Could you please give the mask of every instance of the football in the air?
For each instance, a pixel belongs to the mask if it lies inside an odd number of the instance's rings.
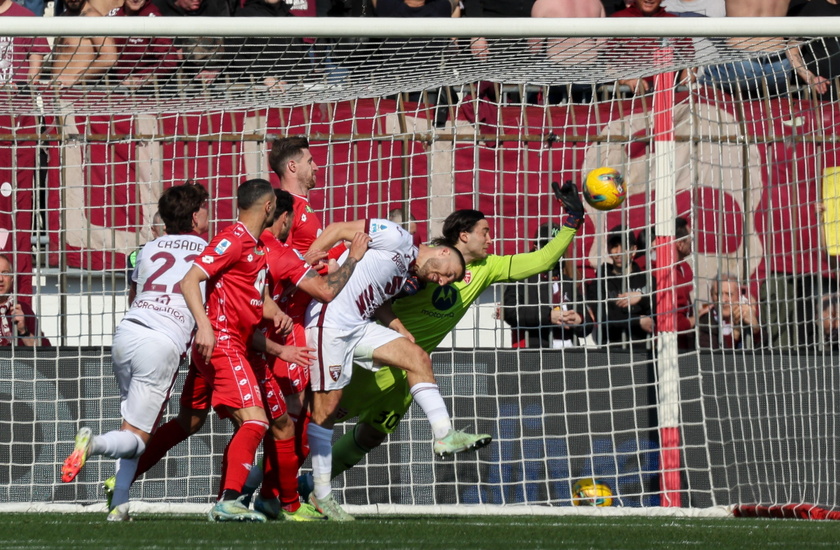
[[[626,195],[626,191],[623,178],[620,172],[614,168],[606,167],[600,167],[589,172],[584,181],[583,188],[583,194],[585,199],[593,208],[604,211],[611,210],[621,205],[625,199]]]
[[[612,506],[613,500],[613,494],[611,488],[602,480],[590,478],[585,478],[577,481],[573,486],[572,493],[572,501],[575,506],[594,506],[603,507]]]

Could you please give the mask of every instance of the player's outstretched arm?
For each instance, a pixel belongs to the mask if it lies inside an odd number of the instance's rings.
[[[313,298],[321,302],[331,302],[344,287],[354,271],[357,264],[365,254],[370,238],[366,233],[358,232],[353,236],[348,256],[339,269],[325,276],[319,276],[310,270],[305,278],[297,285]]]
[[[349,241],[353,239],[355,234],[359,232],[366,233],[366,220],[357,220],[349,222],[335,222],[326,227],[310,246],[310,250],[318,250],[327,251],[339,242],[344,240]]]
[[[555,236],[547,245],[536,251],[514,255],[510,257],[509,280],[521,280],[545,271],[554,266],[565,253],[583,222],[585,215],[584,210],[577,186],[572,181],[568,181],[561,186],[555,182],[551,183],[556,198],[563,203],[567,216],[562,226]]]
[[[196,322],[197,329],[193,345],[204,360],[209,362],[215,343],[215,335],[209,319],[206,314],[202,295],[200,287],[200,283],[208,279],[207,274],[200,268],[193,265],[181,281],[180,287],[186,303]]]

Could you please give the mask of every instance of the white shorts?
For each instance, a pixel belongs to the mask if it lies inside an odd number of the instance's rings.
[[[322,327],[314,326],[306,329],[307,341],[310,347],[316,348],[316,356],[310,368],[310,387],[316,391],[326,391],[342,389],[349,384],[352,374],[354,354],[371,357],[374,350],[394,340],[403,336],[398,332],[373,322],[369,322],[352,328]],[[371,370],[376,370],[372,362],[362,366]]]
[[[173,388],[182,356],[179,346],[171,339],[162,333],[131,321],[125,320],[118,325],[113,339],[112,352],[112,366],[119,387],[121,402],[120,408],[123,419],[130,424],[148,433],[152,432],[157,425]]]

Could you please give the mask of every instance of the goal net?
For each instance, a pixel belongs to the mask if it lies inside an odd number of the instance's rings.
[[[647,514],[672,508],[722,514],[741,507],[815,505],[831,512],[837,505],[840,312],[836,273],[840,245],[840,171],[836,66],[840,25],[803,19],[535,20],[441,20],[432,26],[409,20],[202,19],[200,24],[175,18],[0,18],[0,42],[18,52],[47,46],[40,77],[30,81],[17,65],[2,74],[0,113],[0,250],[12,260],[16,283],[0,313],[17,301],[31,305],[50,347],[25,348],[4,325],[0,353],[0,495],[0,509],[105,507],[99,485],[113,473],[113,460],[92,459],[72,484],[61,484],[58,471],[80,424],[100,433],[120,426],[119,397],[110,367],[111,334],[128,307],[126,257],[152,237],[152,220],[161,190],[192,178],[210,189],[211,235],[235,219],[235,189],[244,179],[262,177],[279,184],[266,159],[274,137],[306,135],[319,168],[310,199],[324,222],[397,215],[422,243],[440,235],[444,218],[456,209],[480,209],[490,222],[494,255],[526,254],[543,246],[565,215],[550,191],[551,181],[582,183],[589,170],[608,165],[623,174],[627,199],[608,213],[588,207],[584,225],[557,267],[522,281],[503,281],[487,289],[433,356],[435,372],[457,428],[493,434],[491,446],[447,461],[432,457],[431,431],[421,411],[412,407],[386,443],[334,482],[339,497],[351,511],[439,511],[559,513],[590,508],[571,491],[578,479],[597,478],[614,494],[611,508]],[[213,415],[201,432],[176,448],[132,487],[132,498],[158,510],[174,505],[204,509],[213,501],[230,426]]]

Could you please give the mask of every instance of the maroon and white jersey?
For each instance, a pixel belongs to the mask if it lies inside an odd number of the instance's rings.
[[[366,253],[356,267],[346,285],[334,300],[326,305],[313,300],[310,304],[306,316],[306,326],[339,327],[348,329],[367,323],[378,308],[401,290],[416,260],[418,250],[413,243],[413,237],[399,225],[385,219],[372,219],[366,221],[367,232],[371,239]]]
[[[140,251],[132,277],[137,287],[137,294],[124,320],[129,319],[166,334],[184,352],[190,343],[195,322],[181,292],[179,284],[192,265],[193,261],[200,255],[207,245],[205,240],[195,235],[165,235],[147,243]]]
[[[208,275],[206,311],[220,345],[235,344],[245,350],[255,328],[262,319],[264,291],[266,282],[266,249],[264,243],[250,234],[242,223],[238,222],[216,235],[194,263]]]

